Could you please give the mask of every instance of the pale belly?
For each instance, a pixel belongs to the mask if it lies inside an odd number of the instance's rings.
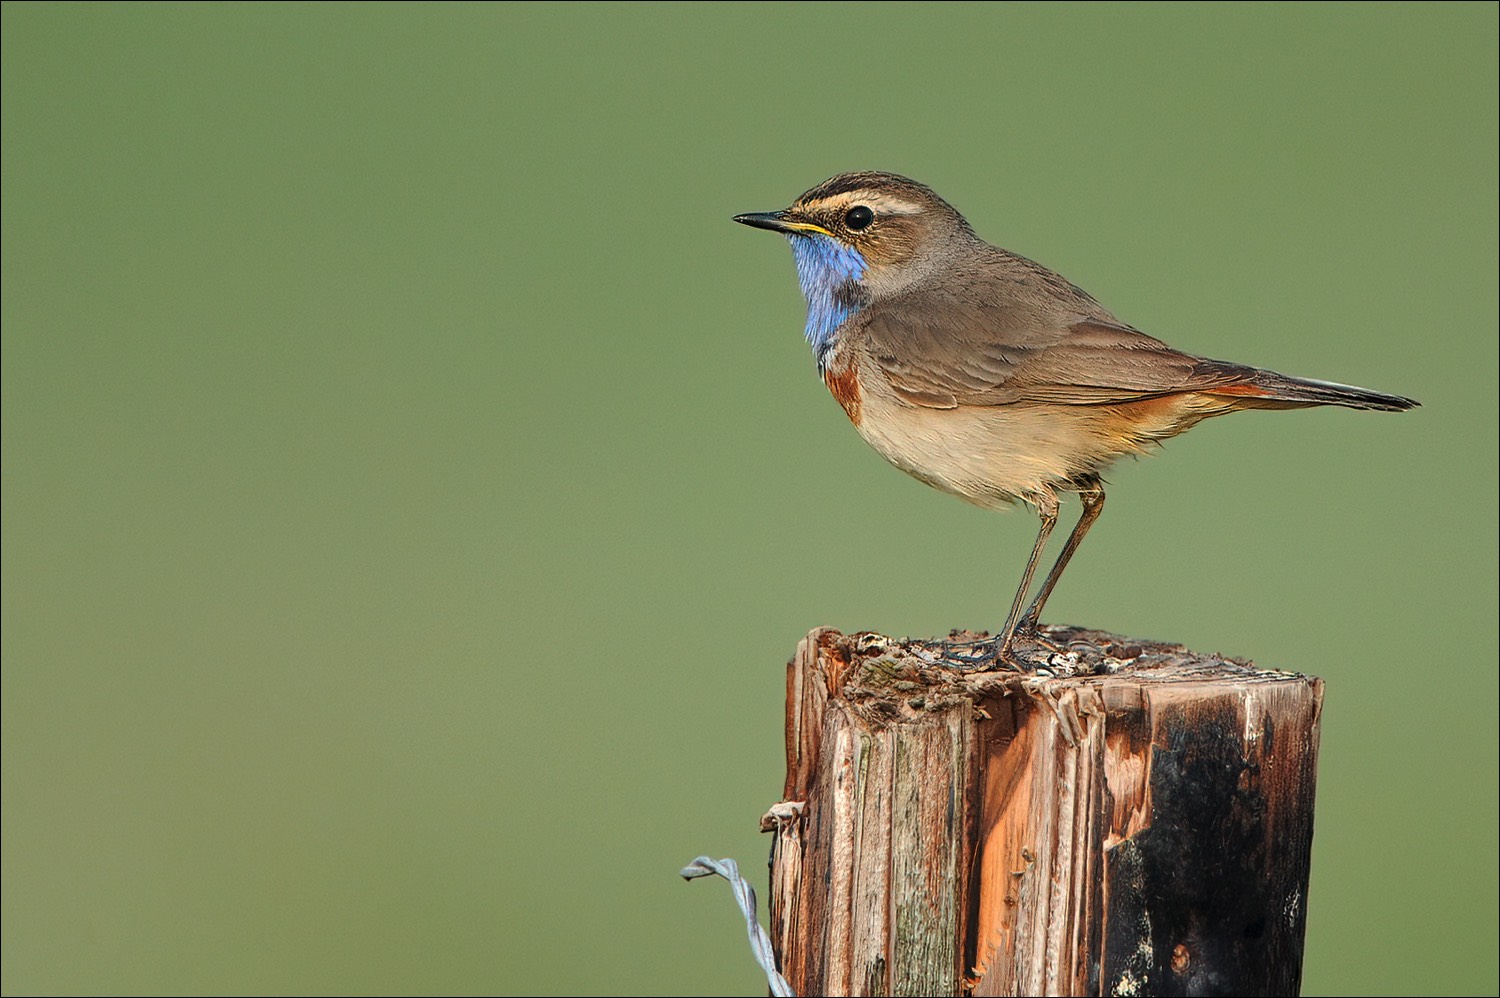
[[[1018,498],[1033,503],[1052,499],[1057,492],[1075,490],[1080,480],[1101,472],[1121,456],[1140,453],[1207,416],[1229,410],[1223,402],[1191,393],[1107,406],[1021,403],[998,406],[962,406],[946,409],[918,406],[900,399],[882,379],[861,378],[858,407],[844,406],[862,437],[888,461],[922,481],[985,508],[1002,508]]]
[[[927,409],[896,403],[886,406],[867,396],[858,432],[876,451],[900,469],[929,484],[985,508],[1002,508],[1018,498],[1030,500],[1052,495],[1075,478],[1096,470],[1119,454],[1102,455],[1092,435],[1078,421],[1029,406],[983,408]]]

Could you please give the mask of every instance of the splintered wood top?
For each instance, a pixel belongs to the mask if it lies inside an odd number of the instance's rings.
[[[1151,686],[1154,697],[1195,696],[1201,686],[1227,687],[1271,684],[1320,685],[1321,681],[1301,673],[1264,669],[1247,660],[1192,651],[1183,645],[1130,638],[1097,630],[1063,626],[1043,626],[1041,642],[1018,641],[1016,650],[1030,665],[1025,671],[1003,666],[976,667],[957,663],[988,636],[956,631],[946,640],[895,638],[868,631],[847,635],[831,628],[816,629],[807,637],[827,675],[829,693],[851,703],[872,721],[881,715],[894,722],[1006,689],[1094,688],[1109,707],[1117,706],[1116,698]]]

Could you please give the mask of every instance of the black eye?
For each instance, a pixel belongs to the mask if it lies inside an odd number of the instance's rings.
[[[844,224],[849,230],[856,231],[865,229],[873,222],[874,216],[870,208],[861,205],[850,208],[844,219]]]

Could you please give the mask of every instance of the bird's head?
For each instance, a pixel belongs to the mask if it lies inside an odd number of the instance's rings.
[[[736,215],[734,221],[788,235],[795,252],[857,260],[864,283],[877,293],[909,285],[943,261],[949,251],[976,237],[964,217],[930,188],[900,175],[878,172],[842,173],[805,192],[784,210]]]
[[[785,234],[792,245],[801,287],[809,305],[807,335],[821,359],[837,328],[870,302],[897,293],[941,272],[953,253],[960,252],[977,238],[962,215],[927,186],[895,174],[876,172],[842,173],[805,192],[784,210],[734,215],[736,222]]]

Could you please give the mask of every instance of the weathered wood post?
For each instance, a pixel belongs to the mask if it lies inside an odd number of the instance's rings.
[[[804,639],[788,668],[787,775],[783,800],[763,823],[776,834],[771,885],[771,933],[783,973],[799,995],[1295,995],[1300,985],[1322,690],[1321,680],[1091,631],[1048,627],[1051,643],[1066,649],[1036,673],[967,672],[945,665],[928,644],[819,629]]]

